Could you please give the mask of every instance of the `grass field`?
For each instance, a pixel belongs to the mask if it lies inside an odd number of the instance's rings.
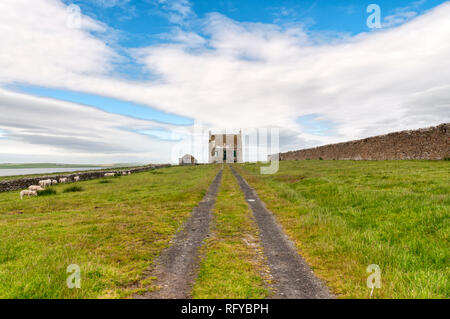
[[[55,186],[56,195],[42,196],[20,200],[18,191],[14,192],[0,193],[0,298],[79,298],[128,297],[133,291],[124,288],[141,278],[143,272],[169,243],[171,238],[189,214],[193,207],[201,200],[219,168],[214,166],[201,166],[197,167],[174,167],[120,177]],[[65,271],[70,264],[78,264],[81,269],[81,289],[69,289],[65,283],[69,274]],[[81,188],[70,188],[75,185]]]
[[[192,296],[197,299],[204,298],[249,299],[264,298],[268,296],[267,281],[268,268],[259,242],[257,226],[252,218],[252,214],[240,189],[229,167],[225,165],[220,189],[214,211],[214,222],[211,236],[206,242],[202,250],[204,257],[201,262],[199,274],[193,289]]]
[[[274,175],[259,175],[259,164],[248,164],[236,165],[238,170],[256,190],[260,197],[273,212],[287,233],[295,242],[299,251],[309,263],[320,278],[324,279],[334,292],[343,298],[368,298],[370,290],[366,285],[368,274],[366,269],[370,263],[380,265],[382,287],[374,291],[374,298],[450,298],[449,276],[450,248],[449,238],[450,196],[450,163],[446,161],[383,161],[377,162],[355,161],[280,161],[280,171]]]
[[[341,298],[368,298],[370,291],[366,285],[368,264],[380,265],[382,287],[374,291],[374,298],[450,298],[450,237],[450,161],[288,161],[280,163],[279,173],[272,175],[259,175],[259,164],[235,164],[236,169],[255,189],[315,272]],[[191,167],[174,167],[130,175],[55,186],[38,197],[20,200],[19,191],[0,193],[0,298],[110,298],[129,297],[134,293],[144,293],[133,284],[143,279],[144,272],[164,248],[168,247],[170,240],[205,194],[220,166],[204,165]],[[244,197],[230,169],[226,167],[215,207],[212,231],[201,250],[202,256],[199,272],[192,294],[193,298],[264,298],[270,295],[268,269],[258,239],[258,231]],[[66,284],[67,266],[78,264],[81,270],[81,289],[69,289]]]

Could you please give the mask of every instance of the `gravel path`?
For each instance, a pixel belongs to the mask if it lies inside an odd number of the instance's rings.
[[[217,175],[211,185],[207,193],[197,207],[193,209],[191,216],[185,224],[183,230],[177,233],[170,247],[163,251],[156,263],[155,271],[148,275],[157,277],[156,285],[161,287],[160,290],[148,293],[143,296],[135,296],[135,298],[156,299],[169,299],[173,298],[180,299],[189,298],[191,292],[192,284],[195,279],[199,262],[199,248],[210,230],[210,225],[212,218],[212,209],[215,203],[222,176],[222,169]]]
[[[231,169],[245,195],[247,202],[253,213],[258,226],[260,230],[261,241],[271,269],[271,272],[275,282],[274,287],[276,294],[275,298],[302,299],[313,299],[334,298],[326,286],[317,278],[303,259],[297,252],[295,245],[290,241],[276,221],[273,215],[258,197],[256,193],[240,175],[232,168]]]

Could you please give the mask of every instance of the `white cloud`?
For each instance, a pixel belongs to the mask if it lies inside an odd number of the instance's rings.
[[[413,11],[407,11],[405,12],[399,12],[395,14],[391,15],[385,17],[382,26],[385,28],[396,26],[404,23],[408,21],[417,16],[417,12]]]
[[[382,27],[384,28],[388,28],[396,26],[403,24],[417,16],[420,8],[427,0],[419,0],[411,3],[404,7],[398,8],[394,10],[393,14],[385,16],[383,20]]]
[[[51,79],[63,86],[66,78],[82,74],[87,76],[105,74],[112,69],[111,62],[118,58],[117,54],[102,41],[92,35],[91,31],[101,32],[105,30],[105,26],[98,22],[86,16],[82,16],[80,28],[70,28],[68,22],[71,14],[60,2],[49,0],[33,1],[33,6],[26,0],[1,0],[0,5],[0,10],[3,14],[0,23],[0,37],[1,41],[0,58],[0,82],[22,81],[37,82],[43,82]]]
[[[163,11],[165,11],[168,19],[172,23],[180,25],[184,25],[187,19],[192,18],[196,16],[192,9],[191,3],[187,0],[157,0],[157,2]]]
[[[336,136],[326,138],[302,133],[300,137],[327,142],[349,139],[403,129],[435,124],[450,118],[446,108],[434,109],[425,100],[423,108],[429,112],[426,123],[416,121],[409,103],[411,96],[450,84],[450,44],[444,40],[450,37],[450,25],[447,18],[450,13],[450,5],[446,4],[427,14],[416,19],[401,27],[374,34],[364,34],[343,43],[317,46],[301,30],[295,29],[284,30],[278,27],[269,25],[238,23],[216,14],[211,16],[206,24],[206,31],[210,37],[208,44],[202,51],[191,52],[178,45],[168,45],[152,47],[140,50],[149,69],[161,75],[162,83],[152,88],[159,93],[159,105],[181,114],[192,114],[218,126],[267,126],[276,125],[298,131],[298,126],[295,120],[298,116],[315,113],[336,124]],[[154,101],[158,99],[147,96]]]
[[[147,121],[134,119],[124,116],[107,113],[91,107],[45,98],[39,98],[0,89],[0,131],[6,137],[0,140],[0,145],[2,160],[6,156],[18,156],[27,154],[40,157],[45,156],[55,162],[55,158],[68,162],[84,162],[87,157],[92,163],[111,162],[148,162],[150,158],[155,162],[168,162],[166,154],[171,152],[174,142],[162,141],[137,133],[142,131],[159,129],[172,130],[173,126]]]
[[[107,75],[118,55],[102,41],[91,34],[89,27],[70,29],[65,26],[64,6],[55,1],[36,0],[31,7],[26,0],[1,0],[0,11],[8,12],[0,23],[0,70],[0,83],[22,82],[94,93],[150,105],[165,111],[201,120],[213,126],[227,128],[280,127],[284,150],[370,136],[396,130],[417,128],[449,121],[450,51],[450,3],[446,3],[398,27],[358,36],[335,43],[319,44],[304,30],[257,23],[239,23],[218,14],[211,14],[204,21],[204,29],[201,34],[176,31],[175,43],[154,46],[132,50],[135,56],[152,72],[159,76],[155,81],[142,82],[121,80]],[[333,124],[333,136],[321,136],[312,134],[296,121],[297,117],[316,113],[321,119]],[[116,129],[118,143],[108,144],[109,150],[120,149],[120,143],[128,144],[129,133]],[[102,27],[101,23],[89,19],[89,25],[97,29]],[[172,9],[182,15],[190,11],[186,9]],[[151,142],[147,150],[160,146]],[[30,145],[37,145],[35,141],[27,140]],[[100,134],[97,142],[106,137]],[[53,140],[53,144],[64,143]]]

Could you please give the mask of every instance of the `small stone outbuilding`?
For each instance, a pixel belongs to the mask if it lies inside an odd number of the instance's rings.
[[[195,160],[195,157],[189,154],[187,154],[185,155],[179,159],[179,165],[196,165],[198,162],[196,158]]]

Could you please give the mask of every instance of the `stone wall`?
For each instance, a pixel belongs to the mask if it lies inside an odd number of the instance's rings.
[[[408,160],[412,159],[421,160],[439,160],[450,157],[450,123],[446,123],[437,126],[418,130],[403,131],[347,142],[288,152],[284,153],[280,153],[280,160],[303,160],[312,159],[335,160]]]
[[[115,173],[121,175],[123,171],[127,172],[136,173],[172,166],[169,164],[161,164],[159,165],[150,165],[139,167],[127,169],[119,170],[87,171],[78,173],[74,173],[61,175],[57,175],[41,176],[29,178],[22,178],[6,181],[0,181],[0,192],[4,192],[9,191],[26,189],[32,185],[39,185],[39,180],[51,179],[68,178],[68,183],[73,182],[75,176],[79,176],[81,181],[96,179],[104,177],[104,173]]]

